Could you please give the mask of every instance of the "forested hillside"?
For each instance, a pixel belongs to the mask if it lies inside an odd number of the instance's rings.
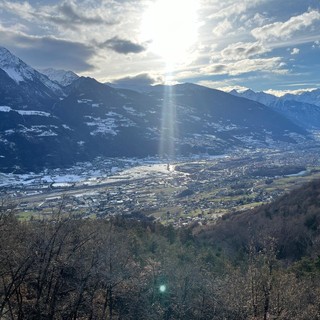
[[[252,211],[226,216],[214,226],[203,226],[195,225],[188,229],[165,226],[152,222],[141,222],[121,217],[108,220],[81,220],[64,216],[60,210],[54,213],[51,220],[22,222],[14,218],[14,206],[4,200],[1,206],[0,233],[0,319],[7,319],[309,319],[319,319],[320,292],[319,207],[320,182],[314,182],[269,205]]]
[[[272,203],[261,206],[249,211],[224,215],[222,219],[214,226],[203,228],[199,231],[198,237],[204,242],[209,242],[215,246],[221,246],[227,252],[233,256],[240,252],[246,251],[249,246],[253,243],[257,249],[264,247],[264,242],[271,237],[275,243],[277,251],[276,252],[278,258],[290,261],[296,261],[306,256],[317,257],[320,251],[320,181],[318,180],[307,184],[300,188],[293,191],[288,195],[285,195]]]

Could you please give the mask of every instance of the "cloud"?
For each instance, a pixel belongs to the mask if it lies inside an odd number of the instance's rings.
[[[85,14],[81,12],[76,11],[78,10],[74,3],[72,2],[66,2],[59,6],[58,7],[60,12],[63,17],[66,18],[73,23],[90,24],[100,24],[105,22],[103,18],[101,16],[97,15],[93,16],[93,15],[90,16]]]
[[[288,72],[288,70],[284,69],[284,65],[281,58],[279,57],[272,57],[274,58],[258,59],[246,59],[239,61],[232,65],[232,67],[230,71],[230,75],[238,75],[244,73],[259,71],[260,72],[269,72],[273,73],[284,74]]]
[[[82,7],[78,5],[73,1],[69,0],[70,1],[65,1],[61,4],[53,7],[47,7],[45,11],[38,15],[45,17],[50,21],[58,25],[62,24],[69,27],[69,28],[73,28],[78,25],[112,25],[116,23],[114,19],[106,16],[102,10],[97,10],[93,11],[86,7]],[[37,15],[37,13],[34,14]]]
[[[139,44],[132,42],[129,40],[122,39],[117,36],[107,40],[98,46],[102,47],[101,48],[105,47],[114,51],[118,53],[124,54],[135,53],[140,53],[146,50],[147,49],[143,46]]]
[[[76,72],[80,72],[92,70],[93,66],[88,62],[96,53],[94,47],[80,43],[46,36],[42,37],[29,36],[21,32],[13,32],[0,26],[0,36],[3,45],[7,46],[11,51],[33,67],[38,69],[39,68],[53,67],[55,68],[70,69]]]
[[[229,70],[228,65],[224,64],[210,64],[212,65],[202,68],[202,70],[201,71],[208,74],[212,75],[213,73],[214,75],[221,74],[228,74],[229,72]]]
[[[310,92],[318,89],[316,88],[312,87],[314,88],[297,89],[295,90],[278,90],[270,89],[263,92],[265,92],[276,96],[279,97],[283,96],[287,94],[292,94],[297,95],[301,94],[305,92]],[[298,84],[296,85],[300,85],[302,84]]]
[[[302,30],[310,26],[315,22],[320,20],[320,12],[317,10],[313,10],[304,13],[298,16],[291,17],[290,19],[284,22],[277,22],[253,29],[251,33],[255,38],[262,41],[277,40],[286,40],[291,38],[297,31]]]
[[[231,92],[229,91],[235,90],[239,92],[242,92],[248,90],[249,88],[244,86],[232,84],[227,80],[225,81],[214,81],[206,80],[202,80],[198,82],[197,83],[197,84],[211,88],[219,90],[226,92]]]
[[[214,7],[214,13],[209,17],[214,19],[218,18],[235,17],[240,16],[240,14],[246,12],[249,8],[254,7],[259,4],[262,0],[243,0],[240,2],[231,1],[231,5],[230,3],[229,5],[230,1],[221,2],[222,5],[225,5],[221,8]],[[216,2],[214,6],[217,6]]]
[[[256,13],[252,19],[252,22],[257,25],[260,26],[262,26],[265,22],[269,20],[269,18],[267,18],[264,14]]]
[[[233,76],[251,72],[269,72],[273,73],[284,74],[288,72],[288,70],[284,69],[284,65],[280,57],[272,57],[274,58],[256,59],[245,59],[234,62],[222,64],[213,64],[209,66],[202,68],[202,72],[208,75],[229,75]]]
[[[114,80],[111,83],[111,85],[121,88],[126,88],[138,91],[143,91],[147,88],[153,85],[159,84],[163,84],[164,80],[162,76],[149,74],[147,73],[143,73],[134,76],[130,76]]]
[[[27,20],[32,19],[32,14],[34,11],[33,7],[27,2],[26,1],[21,3],[22,2],[17,2],[2,0],[0,0],[0,9],[4,10],[11,13],[19,16],[22,18]]]
[[[143,27],[140,26],[144,13],[155,0],[112,0],[108,1],[98,0],[0,0],[0,43],[33,66],[41,68],[52,67],[71,69],[79,73],[94,77],[101,81],[109,81],[113,79],[120,84],[133,83],[144,85],[153,84],[154,76],[147,73],[166,75],[167,71],[163,57],[150,50],[151,42],[146,42],[143,37]],[[320,9],[316,4],[317,0],[296,1],[256,0],[227,0],[223,1],[211,0],[200,0],[197,12],[197,41],[190,49],[185,63],[178,62],[172,69],[170,74],[176,81],[186,81],[236,79],[235,75],[241,75],[239,81],[233,81],[219,87],[243,84],[250,77],[259,75],[259,82],[255,80],[247,82],[262,89],[266,82],[269,87],[283,86],[284,77],[274,77],[271,73],[287,73],[290,67],[289,77],[307,78],[316,77],[315,64],[319,47]],[[312,54],[308,60],[302,60],[302,46],[304,55]],[[6,27],[1,30],[1,24]],[[287,62],[288,66],[282,63]]]
[[[213,30],[213,33],[217,36],[225,36],[229,31],[233,29],[232,25],[228,19],[225,19],[217,25]]]
[[[92,9],[88,6],[82,5],[72,0],[66,0],[59,4],[51,6],[46,5],[38,6],[39,7],[32,6],[27,2],[22,3],[4,0],[0,0],[1,8],[28,21],[36,22],[40,25],[50,23],[60,28],[66,28],[75,29],[79,26],[98,25],[112,25],[116,23],[115,19],[110,17],[109,13],[105,10],[102,9],[104,7]]]
[[[261,54],[266,53],[271,51],[271,50],[267,48],[260,42],[247,42],[249,43],[237,42],[239,43],[232,44],[227,47],[221,51],[221,55],[223,59],[228,60],[240,60],[244,59]]]
[[[296,55],[300,53],[300,49],[298,48],[293,48],[291,52],[291,55]]]

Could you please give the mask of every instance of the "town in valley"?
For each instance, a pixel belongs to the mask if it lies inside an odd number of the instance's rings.
[[[273,200],[308,181],[320,176],[320,161],[318,156],[320,145],[313,142],[309,145],[305,144],[303,148],[267,149],[241,150],[214,156],[209,155],[182,157],[172,160],[151,157],[142,159],[132,158],[97,158],[93,161],[80,163],[70,168],[60,169],[47,169],[40,173],[18,174],[1,174],[0,187],[2,197],[14,202],[17,216],[23,220],[51,218],[59,211],[82,218],[99,219],[118,215],[138,219],[154,219],[165,224],[172,224],[177,227],[197,222],[203,224],[214,222],[219,217],[229,212],[241,211],[255,207]]]

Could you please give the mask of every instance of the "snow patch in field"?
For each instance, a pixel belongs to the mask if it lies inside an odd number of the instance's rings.
[[[20,129],[19,130],[20,133],[29,134],[33,134],[39,137],[47,137],[52,136],[56,136],[59,135],[52,130],[52,129],[56,129],[59,127],[52,125],[47,126],[43,125],[34,125],[30,127],[29,128],[22,125],[19,125]]]
[[[126,106],[123,106],[123,109],[129,113],[133,114],[137,112],[136,111],[133,107]]]
[[[73,183],[63,183],[65,182],[57,183],[55,182],[50,185],[54,188],[68,188],[73,186]]]
[[[40,111],[24,110],[16,110],[16,112],[23,116],[42,116],[49,117],[52,115],[49,113]]]
[[[8,112],[12,111],[17,113],[23,116],[41,116],[50,117],[51,115],[51,114],[46,112],[34,110],[15,110],[8,106],[0,106],[0,112]]]
[[[79,99],[76,101],[80,104],[88,104],[93,102],[93,100],[89,99]]]
[[[106,112],[106,116],[111,117],[115,117],[113,116],[120,117],[121,117],[121,115],[117,113],[111,111],[107,113]]]
[[[54,136],[58,136],[58,134],[50,130],[48,131],[44,131],[37,136],[41,137],[45,137]]]
[[[115,119],[114,118],[102,119],[99,117],[96,118],[92,117],[87,117],[89,118],[93,121],[89,122],[86,122],[87,126],[94,127],[96,128],[92,131],[91,131],[90,135],[97,135],[99,134],[104,135],[109,134],[114,135],[114,136],[118,134],[118,131],[115,129],[118,127],[115,123]]]
[[[12,110],[11,107],[5,106],[0,106],[0,112],[10,112]]]

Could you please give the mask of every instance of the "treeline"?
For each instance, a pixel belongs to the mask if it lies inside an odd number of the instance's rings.
[[[0,207],[0,319],[192,319],[265,319],[284,319],[311,320],[320,318],[320,253],[318,243],[318,203],[313,202],[320,196],[320,183],[303,188],[302,193],[293,193],[291,201],[286,198],[270,206],[263,207],[257,211],[227,216],[212,227],[195,226],[175,230],[172,226],[165,226],[148,221],[140,222],[126,218],[116,218],[108,220],[81,220],[64,216],[62,211],[57,212],[51,220],[20,222],[14,217],[14,207],[3,203]],[[294,227],[306,233],[301,250],[284,250],[295,238]],[[292,225],[288,224],[283,236],[277,227],[281,216],[286,223],[292,219]],[[271,221],[264,230],[262,224],[266,221]],[[294,207],[295,200],[300,205],[300,209]]]

